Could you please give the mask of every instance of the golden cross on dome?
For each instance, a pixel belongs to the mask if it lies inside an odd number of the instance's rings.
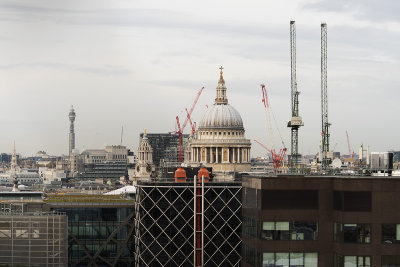
[[[221,70],[225,69],[221,66],[219,69],[220,69],[220,80],[224,79],[223,78],[223,71]]]

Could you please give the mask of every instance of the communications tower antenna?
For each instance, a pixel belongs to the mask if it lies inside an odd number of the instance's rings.
[[[300,127],[304,125],[302,119],[299,115],[299,104],[298,95],[301,93],[297,91],[296,68],[296,34],[295,21],[290,21],[290,43],[291,65],[291,108],[292,116],[290,121],[289,121],[287,126],[291,129],[291,157],[289,165],[291,169],[291,173],[295,171],[295,166],[297,166],[299,162],[298,143],[298,131]]]
[[[328,121],[328,106],[327,83],[327,23],[321,23],[321,104],[322,126],[322,165],[323,169],[327,169],[330,163],[330,159],[328,158],[329,146],[329,139],[330,135],[329,128],[331,124]]]

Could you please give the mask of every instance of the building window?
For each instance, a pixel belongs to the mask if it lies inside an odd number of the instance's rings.
[[[296,253],[283,252],[281,253],[263,253],[263,261],[262,266],[265,267],[303,267],[318,267],[318,253],[302,253],[304,252]]]
[[[318,240],[318,226],[317,222],[307,222],[294,221],[290,222],[262,222],[262,238],[269,240]]]
[[[292,209],[290,210],[318,209],[318,190],[271,190],[263,189],[261,193],[262,193],[262,210],[275,210]]]
[[[334,201],[334,209],[340,211],[364,212],[368,212],[372,211],[372,193],[368,191],[360,191],[356,192],[346,191],[334,191],[333,195]]]
[[[389,244],[396,243],[400,243],[400,224],[382,224],[382,243]]]
[[[256,224],[257,222],[255,219],[247,217],[243,217],[243,225],[242,230],[243,228],[243,233],[251,236],[256,237],[257,235],[257,228]]]
[[[400,267],[400,256],[398,255],[384,255],[386,256],[382,256],[381,261],[381,266],[384,267]]]
[[[251,247],[244,245],[243,250],[244,257],[244,261],[248,263],[253,266],[255,266],[256,258],[256,256],[255,249]]]
[[[369,224],[344,224],[335,222],[334,225],[334,240],[339,242],[350,243],[370,243],[371,241],[371,225]]]
[[[334,267],[371,267],[371,257],[369,256],[344,256],[337,254],[335,254],[334,263]]]

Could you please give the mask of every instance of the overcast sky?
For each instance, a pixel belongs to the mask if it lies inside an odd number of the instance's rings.
[[[328,27],[328,84],[329,120],[331,124],[331,147],[342,153],[348,153],[345,130],[349,132],[352,149],[357,153],[361,144],[370,145],[372,151],[400,150],[400,104],[400,49],[400,2],[391,0],[282,1],[129,1],[74,0],[66,1],[0,1],[0,122],[1,127],[0,152],[12,152],[12,140],[16,140],[17,151],[25,156],[34,155],[39,149],[53,155],[68,154],[69,108],[74,105],[76,112],[76,147],[81,150],[119,144],[122,125],[124,129],[123,143],[136,152],[140,132],[166,132],[174,130],[175,116],[180,115],[183,121],[185,107],[190,107],[199,89],[205,86],[192,118],[198,122],[208,106],[213,103],[219,75],[218,66],[223,65],[229,103],[239,111],[243,119],[247,138],[260,140],[268,145],[266,119],[261,100],[260,83],[266,83],[270,96],[270,100],[277,124],[273,132],[279,144],[279,131],[287,147],[290,148],[290,131],[286,126],[290,116],[290,73],[289,20],[295,19],[297,31],[297,72],[298,88],[301,92],[299,110],[305,124],[299,132],[299,152],[305,154],[312,154],[318,151],[321,129],[320,84],[320,22],[326,22]],[[266,154],[256,143],[252,144],[252,157]]]

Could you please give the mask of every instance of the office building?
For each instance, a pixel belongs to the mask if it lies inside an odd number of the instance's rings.
[[[174,166],[178,163],[179,157],[179,135],[174,133],[148,133],[146,134],[153,151],[152,156],[153,154],[153,162],[156,167],[172,165]],[[183,143],[183,147],[186,147],[189,138],[189,134],[182,134]],[[139,143],[141,143],[144,135],[144,133],[140,133],[140,139]]]
[[[129,150],[124,146],[117,145],[115,146],[106,146],[105,149],[88,149],[79,154],[73,155],[71,158],[71,168],[72,176],[76,177],[81,180],[92,180],[99,179],[117,181],[126,174],[126,171],[130,164],[128,164],[128,154]]]
[[[400,200],[400,179],[396,178],[376,177],[363,177],[297,176],[282,175],[266,177],[248,176],[243,177],[243,235],[242,266],[305,266],[309,267],[324,266],[342,267],[347,266],[367,267],[374,266],[400,266],[400,228],[400,209],[398,204]]]
[[[42,192],[0,192],[0,266],[67,266],[68,260],[68,246],[67,217],[65,213],[47,212],[43,209]]]
[[[117,195],[48,195],[45,201],[51,210],[64,213],[68,216],[68,266],[121,266],[128,267],[133,265],[134,259],[134,232],[133,228],[134,224],[134,199],[125,196]]]

